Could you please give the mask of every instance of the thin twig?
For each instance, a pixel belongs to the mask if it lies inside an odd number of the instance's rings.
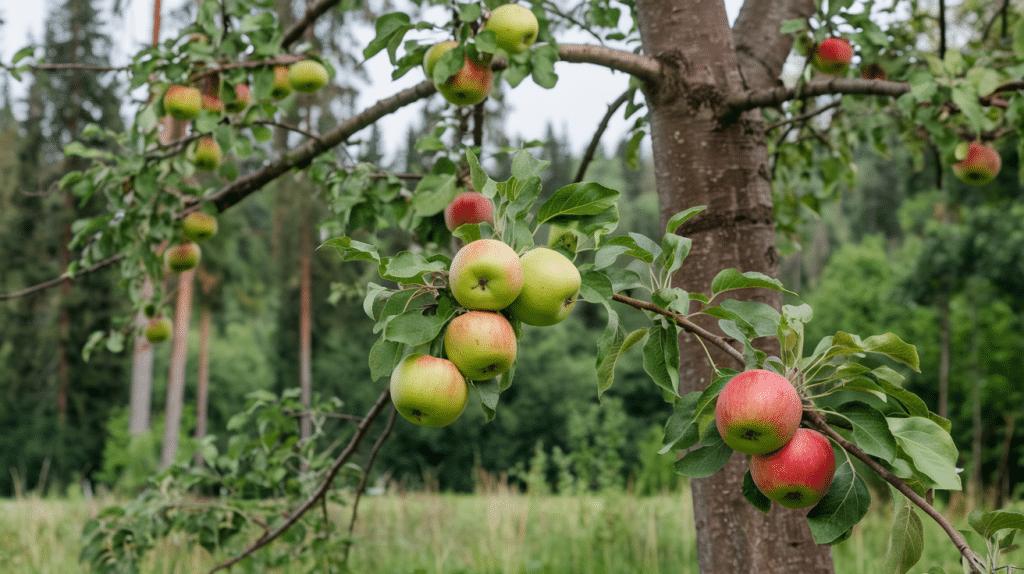
[[[12,299],[50,288],[58,285],[65,281],[70,281],[74,278],[82,275],[87,274],[120,261],[125,258],[125,254],[117,254],[106,259],[100,261],[85,269],[77,271],[73,276],[66,273],[56,278],[13,292],[0,294],[0,300]]]
[[[829,105],[818,107],[787,119],[777,121],[770,124],[765,127],[765,132],[767,132],[788,124],[795,123],[810,119],[829,110],[837,107],[841,104],[841,100],[837,100]]]
[[[993,16],[985,26],[982,36],[982,42],[986,41],[996,20],[1001,16],[1003,17],[1004,29],[1006,24],[1008,5],[1009,7],[1009,0],[1004,0],[1002,6],[996,10]]]
[[[325,495],[331,486],[336,475],[354,453],[359,444],[365,436],[372,423],[390,401],[390,395],[389,388],[385,387],[375,404],[371,407],[361,422],[357,427],[353,436],[346,447],[333,462],[316,491],[298,507],[290,513],[284,521],[272,531],[262,535],[238,555],[217,565],[210,570],[209,574],[228,568],[264,547],[277,538],[293,525]]]
[[[347,564],[353,537],[354,528],[356,523],[359,503],[367,483],[371,468],[380,449],[392,430],[396,417],[397,410],[392,408],[385,428],[378,437],[369,454],[366,462],[364,466],[363,473],[356,491],[352,506],[352,512],[348,532],[348,538],[345,543],[342,564]]]
[[[818,411],[805,410],[803,418],[810,426],[829,437],[851,454],[863,462],[883,479],[894,487],[909,500],[919,507],[943,529],[972,568],[972,572],[979,574],[982,570],[982,564],[980,559],[970,548],[962,534],[936,509],[902,480],[873,459],[856,445],[847,440],[830,427]]]
[[[28,66],[29,69],[35,71],[63,71],[68,70],[83,71],[127,71],[130,66],[107,66],[76,64],[37,64]],[[1,67],[10,70],[19,66],[2,65]]]
[[[588,146],[574,180],[575,183],[582,182],[586,171],[595,154],[601,138],[606,130],[612,116],[628,99],[633,90],[627,90],[613,102],[609,104],[608,109],[598,126]]]
[[[252,122],[254,124],[265,125],[269,125],[282,128],[291,131],[301,134],[315,141],[322,142],[321,136],[311,132],[292,125],[271,120],[257,120]]]

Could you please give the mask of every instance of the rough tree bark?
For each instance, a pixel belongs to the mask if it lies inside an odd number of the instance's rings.
[[[193,281],[195,270],[193,269],[178,274],[178,289],[172,339],[172,345],[167,386],[164,428],[160,462],[160,468],[165,469],[174,462],[178,450],[186,377],[187,342],[192,304]]]
[[[781,20],[807,9],[805,1],[776,2],[748,0],[737,26],[743,25],[743,75],[723,2],[702,0],[636,0],[643,51],[663,62],[663,77],[646,89],[662,224],[674,213],[702,204],[709,208],[677,231],[693,240],[692,250],[682,271],[674,279],[674,285],[689,291],[708,293],[712,278],[725,267],[777,276],[779,260],[775,244],[772,198],[763,123],[758,109],[721,121],[722,105],[729,95],[749,87],[771,87],[792,44],[777,34]],[[746,467],[745,456],[738,454],[712,479],[692,480],[700,571],[704,574],[731,574],[751,571],[765,574],[832,573],[830,548],[814,544],[802,512],[783,509],[776,504],[768,516],[751,507],[740,491]],[[705,388],[713,373],[700,343],[684,333],[680,341],[680,386],[683,393]],[[781,302],[776,293],[750,292],[738,296],[779,306]],[[712,353],[718,365],[735,367],[722,353]],[[703,325],[718,330],[710,321]]]

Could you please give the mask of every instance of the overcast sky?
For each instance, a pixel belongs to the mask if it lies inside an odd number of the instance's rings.
[[[507,91],[506,104],[508,108],[506,127],[512,140],[516,135],[526,140],[543,138],[548,122],[553,123],[557,132],[566,132],[574,152],[580,153],[588,143],[598,122],[607,110],[607,105],[618,97],[627,86],[628,79],[625,74],[594,65],[560,63],[555,66],[560,80],[555,88],[545,91],[526,78],[516,89]],[[0,18],[5,22],[0,29],[0,61],[8,62],[16,51],[32,42],[38,43],[42,38],[45,15],[56,0],[16,2],[17,10],[10,7],[16,0],[4,0],[0,5]],[[115,30],[112,34],[115,44],[112,59],[114,64],[124,64],[140,45],[148,44],[151,34],[153,0],[121,0],[124,7],[123,21],[110,23]],[[372,85],[361,92],[361,108],[422,80],[422,75],[413,70],[396,82],[390,80],[391,69],[386,54],[380,53],[365,64],[372,78]],[[403,138],[406,125],[418,115],[418,108],[411,106],[389,118],[383,124],[386,141],[392,150]],[[607,148],[623,137],[629,126],[620,113],[613,118],[603,142]],[[736,17],[743,0],[725,0],[730,22]],[[562,42],[592,42],[590,36],[580,35],[576,37],[559,37]],[[164,0],[164,10],[182,5],[182,0]],[[16,97],[22,95],[18,85],[14,83],[12,90]],[[174,31],[163,29],[161,37],[169,37]]]

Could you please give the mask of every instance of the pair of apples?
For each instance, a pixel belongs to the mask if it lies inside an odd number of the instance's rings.
[[[460,44],[454,40],[448,40],[433,45],[424,55],[423,68],[427,78],[433,80],[437,89],[445,99],[456,105],[474,105],[484,100],[493,88],[494,78],[489,61],[471,59],[467,54],[462,68],[456,73],[445,79],[433,78],[434,68],[443,55]],[[519,53],[527,49],[536,41],[539,31],[539,23],[535,15],[526,7],[514,4],[505,4],[492,11],[483,26],[483,31],[494,32],[496,45],[510,55]]]
[[[201,257],[201,250],[197,243],[213,237],[218,232],[218,222],[214,216],[200,212],[193,212],[182,218],[181,229],[185,241],[178,245],[167,249],[164,254],[165,265],[173,272],[180,273],[194,268],[198,263]],[[147,324],[144,330],[145,337],[152,343],[158,343],[170,338],[172,325],[170,320],[163,316],[153,316]]]
[[[764,369],[756,369],[739,373],[727,383],[718,397],[715,412],[715,420],[718,431],[725,443],[736,451],[751,455],[749,466],[751,477],[759,490],[770,499],[788,508],[805,508],[818,503],[828,490],[835,472],[835,456],[828,438],[816,431],[799,427],[803,409],[801,398],[791,382],[779,374]]]
[[[553,325],[565,319],[575,305],[581,284],[581,277],[573,262],[557,251],[543,247],[533,249],[520,256],[508,245],[497,239],[481,239],[468,243],[456,253],[449,269],[449,287],[453,296],[467,311],[451,321],[444,335],[445,359],[416,352],[403,359],[393,372],[390,381],[391,398],[398,412],[409,421],[426,426],[444,426],[459,418],[469,400],[466,380],[485,380],[504,374],[516,359],[517,341],[515,331],[503,312],[525,324],[537,326]]]

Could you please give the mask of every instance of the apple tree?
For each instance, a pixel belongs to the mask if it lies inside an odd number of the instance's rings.
[[[969,571],[990,572],[1024,516],[1000,511],[972,515],[970,525],[995,550],[982,557],[931,503],[933,491],[961,488],[949,423],[903,386],[899,369],[918,369],[916,349],[893,334],[836,334],[805,345],[803,333],[814,312],[776,279],[781,251],[799,245],[798,228],[853,181],[852,150],[873,145],[882,154],[892,132],[917,155],[935,154],[950,173],[983,185],[1000,166],[983,145],[1000,138],[1019,138],[1024,46],[1024,19],[1006,3],[967,3],[932,14],[918,1],[746,0],[731,27],[723,0],[606,0],[521,2],[527,9],[496,19],[503,0],[414,2],[375,18],[375,36],[361,51],[364,59],[386,52],[397,76],[426,73],[423,82],[393,93],[319,134],[298,130],[302,142],[244,173],[222,158],[262,155],[281,107],[279,70],[292,65],[291,88],[316,89],[333,67],[302,40],[324,15],[366,8],[358,1],[318,0],[295,22],[285,27],[266,0],[204,0],[194,23],[172,39],[139,53],[128,68],[129,85],[149,92],[125,132],[94,127],[88,135],[105,137],[120,153],[97,150],[73,141],[64,153],[92,160],[90,167],[66,174],[60,185],[83,198],[106,197],[109,212],[77,223],[71,245],[80,255],[67,271],[72,276],[116,264],[138,310],[153,305],[138,287],[144,277],[164,274],[159,245],[179,240],[178,221],[194,212],[220,214],[284,175],[303,171],[336,212],[325,227],[336,236],[323,244],[380,276],[367,285],[364,307],[379,338],[368,358],[373,380],[384,389],[338,457],[307,451],[309,444],[283,444],[264,454],[286,469],[296,447],[308,461],[289,494],[297,502],[286,514],[274,507],[264,522],[222,503],[204,515],[153,510],[163,503],[151,492],[127,507],[106,513],[87,527],[85,559],[97,568],[118,572],[169,530],[185,530],[212,547],[241,537],[250,521],[264,532],[215,569],[226,568],[274,542],[325,553],[295,529],[309,527],[307,512],[324,496],[391,397],[386,383],[409,353],[442,358],[447,327],[473,305],[460,297],[452,276],[459,246],[485,240],[500,242],[519,255],[547,249],[568,260],[580,277],[578,292],[555,298],[569,308],[579,298],[602,308],[608,320],[595,357],[599,396],[613,384],[617,357],[636,346],[657,392],[673,405],[663,451],[685,451],[675,469],[691,478],[701,572],[832,572],[829,544],[840,543],[870,508],[869,492],[852,463],[856,458],[902,496],[883,570],[906,573],[920,558],[921,513],[941,524]],[[654,238],[618,228],[618,191],[585,179],[556,190],[543,190],[540,176],[546,165],[524,149],[512,154],[510,178],[497,182],[488,167],[503,151],[485,146],[487,96],[496,82],[513,89],[527,78],[546,88],[557,83],[556,65],[594,64],[622,72],[624,114],[634,121],[629,155],[650,136],[663,234]],[[825,494],[809,511],[774,504],[714,425],[717,397],[738,372],[767,370],[787,378],[801,398],[801,425],[828,439],[835,463]],[[438,93],[455,105],[417,148],[435,154],[432,170],[413,185],[372,165],[349,163],[334,150],[385,116]],[[230,427],[239,433],[228,456],[206,452],[220,475],[170,468],[161,485],[226,480],[266,437],[242,435],[245,428],[284,428],[268,407],[272,398],[259,395]],[[443,213],[460,192],[479,192],[492,203],[491,219],[444,227]],[[500,393],[514,383],[515,361],[500,376],[471,383],[488,417],[500,416]],[[166,113],[191,122],[187,136],[162,144],[155,127]],[[415,248],[392,254],[378,232],[399,228],[414,236]],[[175,88],[192,84],[224,100],[222,108],[201,106]],[[27,49],[6,66],[12,75],[47,68]],[[945,40],[954,15],[968,41],[961,49],[948,48]],[[523,312],[505,312],[516,337],[534,327]],[[642,312],[650,326],[626,333],[620,314]],[[568,29],[582,29],[596,40],[585,45],[559,42]],[[291,487],[284,473],[261,488]],[[210,166],[217,171],[197,178],[196,169]],[[124,335],[119,327],[93,341]]]

